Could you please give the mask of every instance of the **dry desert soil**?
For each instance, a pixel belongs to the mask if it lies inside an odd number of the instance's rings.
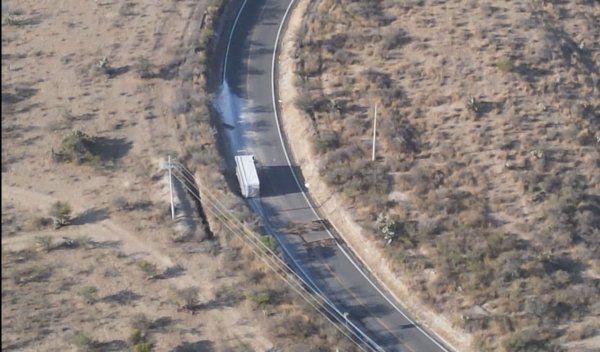
[[[305,0],[298,5],[281,53],[282,119],[294,155],[320,208],[368,266],[399,298],[419,320],[461,350],[518,351],[591,351],[600,349],[600,89],[600,3],[596,1],[439,1],[431,0],[397,1]],[[371,160],[375,107],[377,107],[376,160]],[[313,143],[304,143],[308,135]]]
[[[170,220],[168,184],[164,167],[167,153],[187,163],[197,178],[210,186],[241,217],[251,218],[240,199],[227,190],[208,112],[205,88],[205,54],[220,15],[233,11],[237,2],[205,1],[79,1],[27,1],[2,2],[2,351],[151,351],[263,351],[278,347],[290,351],[327,350],[337,345],[350,352],[353,348],[331,325],[308,308],[279,281],[247,246],[217,221],[215,213],[196,211],[193,200],[176,181],[177,221]],[[54,230],[50,213],[59,201],[69,206],[71,223]]]

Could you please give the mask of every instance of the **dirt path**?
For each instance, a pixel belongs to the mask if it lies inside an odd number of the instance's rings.
[[[181,289],[192,287],[199,287],[202,300],[207,300],[211,299],[214,278],[210,279],[216,268],[206,267],[207,263],[202,263],[203,270],[194,269],[198,262],[188,257],[174,257],[162,243],[142,240],[139,234],[134,233],[107,217],[99,221],[67,226],[58,230],[45,229],[2,238],[2,245],[4,249],[19,250],[31,247],[37,236],[48,235],[55,238],[55,243],[60,241],[64,237],[76,238],[80,236],[89,234],[91,239],[96,242],[117,243],[116,250],[128,257],[142,259],[158,265],[160,271],[178,265],[190,270],[185,270],[183,274],[177,275],[160,281],[168,285]],[[207,310],[203,314],[213,323],[206,327],[207,335],[217,339],[223,339],[227,336],[235,343],[248,343],[257,349],[269,349],[272,345],[269,340],[260,335],[256,334],[256,330],[251,323],[253,319],[235,307],[224,307]],[[92,200],[85,197],[79,197],[73,194],[58,197],[22,188],[3,184],[2,203],[9,202],[17,209],[21,209],[39,214],[46,214],[48,208],[55,202],[59,200],[68,202],[72,207],[75,215],[83,213],[86,209],[86,204],[93,204]],[[156,314],[152,309],[141,309],[148,317]],[[109,336],[108,331],[103,334]]]
[[[97,222],[85,223],[78,225],[71,225],[56,231],[49,229],[33,232],[14,237],[2,238],[2,245],[17,246],[17,250],[30,246],[34,238],[40,235],[49,235],[58,239],[63,237],[76,236],[85,233],[93,234],[92,239],[97,242],[108,241],[116,241],[121,242],[120,249],[127,254],[147,254],[149,258],[164,267],[170,267],[175,264],[169,255],[164,254],[164,250],[150,241],[142,241],[139,237],[117,224],[108,217]],[[66,201],[72,206],[75,217],[86,210],[86,204],[93,204],[93,202],[84,198],[65,195],[60,198],[21,188],[2,184],[2,201],[8,201],[18,203],[20,207],[24,207],[42,214],[56,201]],[[180,286],[193,285],[196,281],[185,275],[177,278],[174,282]]]
[[[28,1],[3,1],[3,12],[15,17],[14,25],[3,23],[2,108],[2,181],[3,227],[12,226],[12,233],[2,235],[2,247],[8,252],[33,247],[37,236],[48,235],[58,244],[65,238],[86,237],[101,245],[92,250],[63,251],[59,250],[36,254],[35,263],[6,263],[9,270],[17,272],[31,264],[46,263],[54,268],[49,280],[18,285],[3,276],[3,288],[15,293],[15,300],[3,295],[2,326],[15,326],[3,332],[2,345],[7,351],[19,346],[32,350],[67,350],[70,329],[80,330],[101,341],[125,341],[130,330],[129,321],[134,314],[145,313],[149,318],[173,317],[167,332],[157,333],[156,350],[167,351],[187,342],[212,349],[233,348],[242,343],[264,351],[272,345],[255,322],[255,314],[243,305],[217,306],[205,309],[194,316],[177,310],[170,302],[173,288],[198,288],[200,301],[211,300],[219,287],[237,278],[216,279],[220,267],[214,255],[199,253],[192,255],[171,241],[171,234],[176,231],[164,217],[168,198],[158,177],[158,160],[168,155],[183,155],[185,148],[186,117],[193,79],[202,66],[195,50],[207,1],[190,2],[149,0],[132,2]],[[58,150],[64,137],[74,129],[110,141],[112,154],[106,164],[95,166],[53,163],[49,152]],[[86,286],[96,286],[100,296],[109,296],[123,291],[134,293],[134,302],[122,305],[102,302],[90,307],[80,303],[76,290]],[[36,219],[47,217],[50,206],[57,201],[69,202],[75,222],[56,231],[49,227],[39,228]],[[157,266],[158,272],[181,265],[183,270],[164,279],[147,281],[137,264],[143,260]],[[141,78],[138,69],[141,58],[147,61],[153,77]],[[118,197],[130,204],[142,204],[132,210],[118,211],[115,201]],[[97,69],[98,61],[106,58],[112,74]],[[46,327],[33,326],[26,317],[35,313],[37,321]],[[200,252],[202,243],[185,243]],[[57,293],[50,297],[39,296],[48,290]],[[75,287],[61,286],[67,280]],[[68,308],[61,300],[73,302]],[[4,217],[15,218],[12,225]]]

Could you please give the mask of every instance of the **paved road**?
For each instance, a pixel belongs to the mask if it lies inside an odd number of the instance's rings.
[[[251,201],[251,205],[278,231],[278,239],[285,245],[305,271],[341,312],[348,312],[350,320],[386,351],[446,351],[443,347],[408,320],[391,302],[355,264],[346,254],[347,249],[335,244],[319,247],[309,248],[304,244],[328,238],[332,235],[322,226],[315,226],[313,221],[318,219],[292,174],[280,136],[273,107],[272,84],[272,62],[277,33],[287,8],[291,0],[250,0],[245,4],[232,33],[225,68],[225,76],[230,92],[221,92],[220,103],[226,121],[235,128],[229,129],[230,148],[239,153],[246,152],[254,154],[259,163],[259,176],[261,184],[261,197]],[[302,235],[292,234],[287,230],[290,225],[307,228]]]

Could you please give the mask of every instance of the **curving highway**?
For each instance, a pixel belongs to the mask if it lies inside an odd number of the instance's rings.
[[[332,232],[316,220],[320,220],[318,213],[312,206],[298,178],[300,174],[291,165],[279,127],[278,119],[286,117],[277,115],[273,76],[275,66],[274,53],[283,21],[293,0],[252,0],[244,2],[228,35],[226,48],[223,53],[223,81],[217,104],[225,124],[228,148],[232,154],[253,153],[259,164],[259,176],[261,184],[261,197],[249,201],[253,209],[261,215],[269,231],[276,236],[282,247],[304,276],[333,303],[341,315],[347,314],[348,323],[362,332],[365,340],[371,342],[370,348],[377,346],[386,351],[399,351],[428,352],[449,351],[441,343],[408,318],[399,307],[350,256],[346,247],[332,240]]]

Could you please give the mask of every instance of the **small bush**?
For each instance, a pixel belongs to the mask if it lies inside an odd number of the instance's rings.
[[[82,247],[87,249],[91,249],[95,248],[96,244],[96,242],[92,240],[89,236],[81,235],[76,238],[72,239],[72,238],[63,237],[64,239],[62,246],[71,249],[81,248]]]
[[[113,206],[118,210],[121,211],[125,210],[129,210],[131,206],[128,200],[123,196],[116,196],[112,201]]]
[[[16,251],[10,251],[10,250],[2,252],[2,259],[8,260],[6,262],[22,263],[36,259],[37,259],[37,254],[33,250],[27,249]]]
[[[52,237],[48,235],[43,235],[45,236],[37,236],[36,239],[36,244],[41,247],[44,251],[48,252],[52,249],[53,239]]]
[[[503,58],[496,63],[496,67],[501,71],[505,73],[513,71],[515,67],[514,62],[511,58]]]
[[[84,299],[85,303],[90,304],[92,304],[96,302],[96,295],[98,291],[98,289],[94,286],[84,286],[78,290],[77,294]]]
[[[398,237],[399,231],[397,222],[393,220],[386,214],[379,214],[376,221],[377,227],[386,242],[386,246],[390,244]]]
[[[135,345],[133,349],[134,352],[149,352],[153,351],[153,346],[151,343],[145,342],[144,343],[140,343]]]
[[[390,30],[384,33],[383,40],[383,48],[387,51],[395,49],[403,46],[409,43],[411,39],[408,35],[403,29],[399,28],[395,28],[392,30]]]
[[[214,33],[213,30],[209,29],[204,29],[200,34],[197,40],[196,46],[198,50],[202,50],[206,49],[207,45]]]
[[[295,106],[299,109],[305,112],[310,114],[314,112],[315,110],[315,102],[308,91],[304,90],[302,90],[299,94],[295,100]]]
[[[59,152],[56,153],[52,150],[53,159],[60,162],[74,162],[77,164],[97,164],[100,160],[97,139],[79,130],[74,130],[66,136],[62,140]]]
[[[277,242],[273,236],[267,235],[265,235],[260,237],[260,240],[264,247],[265,246],[266,247],[265,250],[269,249],[267,250],[274,252],[277,248]]]
[[[99,72],[105,74],[109,74],[111,70],[110,63],[107,57],[102,57],[96,62],[96,66],[95,67],[98,73]]]
[[[471,110],[476,113],[479,113],[481,110],[481,104],[479,100],[474,97],[469,97],[467,100],[467,105],[469,108]]]
[[[194,287],[191,287],[183,289],[175,289],[174,292],[176,302],[178,306],[182,309],[188,310],[193,312],[193,311],[198,303],[198,288]]]
[[[136,61],[134,65],[134,70],[140,78],[145,79],[152,78],[155,76],[154,67],[147,58],[141,56],[136,59]]]
[[[139,268],[146,274],[147,279],[153,279],[157,277],[158,272],[156,264],[151,263],[147,261],[143,260],[138,263]]]
[[[145,338],[145,334],[139,329],[133,329],[130,334],[128,338],[128,342],[133,346],[135,346],[143,342]]]
[[[321,154],[325,153],[325,152],[330,150],[334,150],[340,147],[340,139],[337,133],[323,133],[318,137],[316,142],[317,152]]]
[[[533,352],[552,352],[557,350],[554,346],[546,341],[533,338],[533,333],[528,333],[516,332],[511,335],[503,341],[503,346],[505,351],[512,352],[530,351]]]
[[[146,315],[142,313],[139,313],[134,315],[131,319],[131,325],[134,329],[135,330],[139,330],[144,333],[149,329],[151,325],[151,321],[150,320]]]
[[[16,17],[14,13],[10,12],[8,12],[2,16],[2,24],[7,25],[14,26],[19,24],[19,22]]]
[[[52,223],[52,219],[45,217],[39,216],[37,216],[29,220],[28,224],[28,228],[31,230],[35,230],[35,231],[43,229],[50,225]]]
[[[69,343],[75,346],[79,352],[85,352],[94,351],[96,343],[92,338],[85,334],[81,332],[77,332],[69,338]]]
[[[262,308],[268,304],[271,303],[272,297],[270,290],[258,290],[260,291],[255,291],[247,292],[245,295],[247,300],[251,301],[252,302],[258,307]]]
[[[58,201],[53,203],[50,209],[49,215],[53,218],[55,230],[63,226],[70,224],[71,218],[71,208],[69,204],[70,203]]]
[[[38,265],[33,265],[11,272],[10,276],[15,284],[20,285],[26,284],[32,282],[38,282],[43,281],[49,278],[51,274],[51,268],[46,266]]]

